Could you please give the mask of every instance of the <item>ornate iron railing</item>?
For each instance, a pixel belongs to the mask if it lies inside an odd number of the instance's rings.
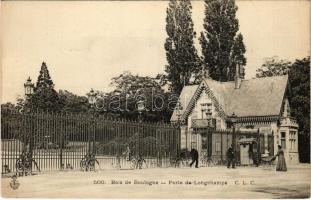
[[[42,112],[20,113],[16,111],[2,109],[1,112],[1,146],[2,172],[16,172],[18,167],[21,168],[22,160],[17,167],[16,161],[19,159],[22,152],[29,152],[30,159],[35,160],[41,171],[51,170],[80,169],[81,161],[88,154],[94,155],[99,164],[100,168],[109,168],[117,166],[120,163],[125,165],[128,161],[122,155],[128,148],[133,156],[140,154],[147,162],[162,161],[170,157],[175,157],[178,153],[180,145],[180,130],[178,126],[168,124],[131,121],[112,119],[101,117],[92,118],[92,116],[85,114],[45,113]],[[34,165],[30,165],[33,171],[37,170]]]

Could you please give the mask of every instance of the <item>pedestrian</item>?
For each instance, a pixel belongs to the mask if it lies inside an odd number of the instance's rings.
[[[227,159],[228,165],[227,163],[227,168],[230,168],[231,164],[233,169],[234,167],[235,169],[235,153],[233,149],[233,145],[231,145],[227,151]]]
[[[276,167],[276,171],[285,171],[283,172],[287,171],[286,163],[285,161],[284,152],[281,146],[282,145],[278,145],[278,151],[276,156],[275,157],[277,156],[278,158],[277,166]]]
[[[191,161],[190,166],[191,168],[194,163],[195,161],[195,168],[198,168],[198,151],[197,150],[193,148],[192,150],[191,148],[190,156],[191,154],[192,162]]]

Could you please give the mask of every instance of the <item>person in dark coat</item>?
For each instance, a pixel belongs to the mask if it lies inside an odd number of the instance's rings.
[[[228,160],[227,169],[228,167],[229,169],[232,164],[232,168],[235,168],[235,153],[233,149],[233,145],[231,145],[227,151],[227,162]]]
[[[190,166],[191,168],[194,163],[195,161],[195,167],[198,168],[198,159],[199,155],[198,157],[198,151],[197,150],[193,148],[194,149],[191,149],[190,155],[191,153],[192,163],[191,161]]]
[[[276,171],[282,171],[286,172],[287,170],[287,168],[284,155],[284,151],[283,151],[281,146],[279,144],[278,146],[278,151],[276,156],[275,157],[277,156],[278,158],[277,166],[276,167]]]

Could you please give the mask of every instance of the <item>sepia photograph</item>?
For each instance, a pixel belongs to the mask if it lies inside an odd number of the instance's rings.
[[[0,56],[1,72],[1,198],[42,198],[161,199],[303,199],[310,198],[311,173],[310,160],[310,1],[304,0],[101,0],[92,1],[76,0],[70,1],[32,0],[2,0],[1,5],[1,37]]]

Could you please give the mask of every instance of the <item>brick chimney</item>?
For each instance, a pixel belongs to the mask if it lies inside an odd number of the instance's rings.
[[[239,89],[241,85],[242,79],[241,81],[240,74],[240,66],[238,65],[236,65],[235,81],[235,89]]]

